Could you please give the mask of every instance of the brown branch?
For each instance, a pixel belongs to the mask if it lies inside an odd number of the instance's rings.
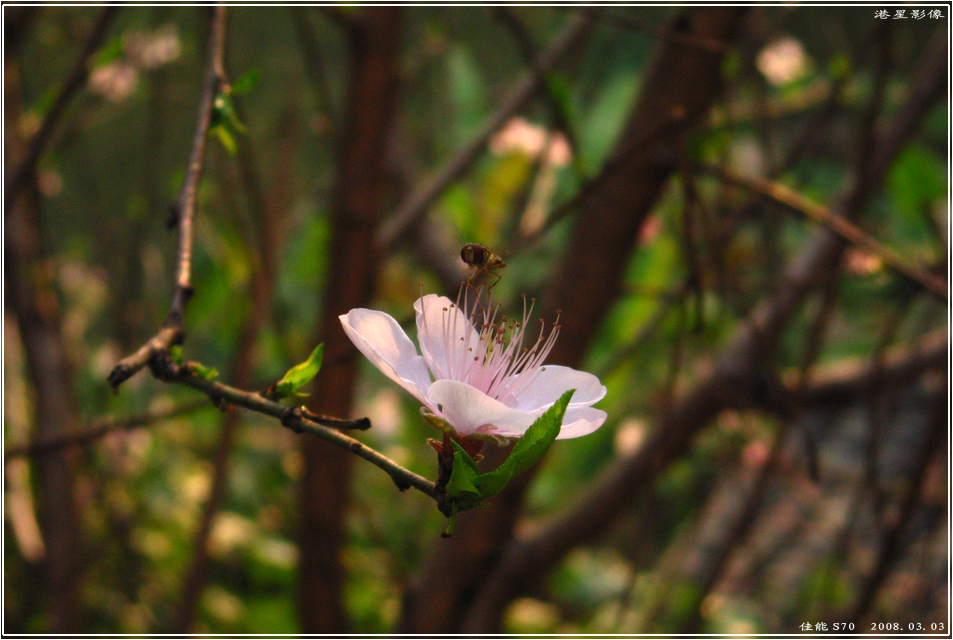
[[[229,378],[237,387],[248,387],[251,383],[256,342],[262,327],[268,319],[276,271],[275,256],[281,245],[278,228],[282,226],[281,213],[287,210],[286,202],[271,212],[266,202],[258,176],[252,146],[242,143],[237,150],[238,168],[254,224],[249,226],[244,235],[249,261],[253,266],[247,311],[238,335],[236,354],[229,368]],[[240,418],[238,412],[228,412],[222,422],[212,464],[211,487],[194,534],[192,558],[185,575],[175,618],[174,632],[186,634],[191,630],[206,581],[209,556],[209,541],[216,516],[225,497],[229,475],[229,463]],[[239,119],[247,122],[240,105],[235,104]]]
[[[389,199],[390,181],[385,160],[396,117],[400,82],[400,57],[405,9],[395,6],[366,7],[353,14],[354,24],[346,43],[350,68],[342,128],[338,138],[336,182],[330,208],[329,264],[334,265],[334,274],[323,283],[321,294],[323,301],[314,342],[325,343],[325,363],[315,383],[315,392],[307,404],[313,411],[341,416],[352,411],[359,371],[355,348],[342,329],[339,316],[354,308],[370,306],[385,253],[374,244],[384,204]],[[300,484],[300,514],[298,535],[300,553],[296,604],[302,633],[346,632],[349,626],[345,601],[346,569],[341,559],[345,546],[354,459],[310,438],[301,440],[305,469]]]
[[[948,284],[942,278],[922,267],[902,257],[899,253],[872,237],[855,224],[825,206],[816,203],[779,183],[741,175],[727,168],[712,166],[705,166],[700,169],[726,182],[758,194],[792,212],[800,214],[829,229],[849,242],[880,258],[882,262],[945,301],[949,299]]]
[[[545,299],[548,310],[562,309],[572,321],[563,323],[559,339],[549,357],[552,362],[572,366],[581,361],[587,348],[622,289],[622,270],[636,245],[639,230],[674,170],[673,138],[678,129],[695,126],[719,94],[721,57],[717,54],[664,42],[647,72],[640,95],[631,112],[608,165],[631,153],[631,157],[584,198],[585,213],[574,225]],[[407,592],[400,631],[420,633],[489,632],[498,630],[500,617],[513,589],[530,574],[508,574],[497,584],[499,562],[508,562],[513,530],[533,473],[527,472],[516,478],[487,508],[468,513],[452,539],[443,541],[428,558],[417,583]],[[686,33],[732,39],[744,13],[743,8],[707,7],[679,11],[672,26]],[[673,132],[650,145],[638,148],[647,135],[671,128]],[[488,594],[499,585],[509,592],[499,600]]]
[[[68,447],[88,444],[118,430],[126,430],[155,425],[168,419],[188,414],[208,405],[204,400],[185,404],[165,410],[122,417],[109,418],[93,422],[81,430],[35,441],[28,444],[11,446],[4,454],[5,464],[14,458],[39,456]]]
[[[184,317],[185,307],[192,294],[191,279],[191,268],[193,237],[192,228],[197,190],[205,154],[207,137],[216,96],[225,81],[223,66],[225,15],[225,6],[218,3],[211,12],[211,20],[209,28],[208,57],[197,123],[185,176],[175,204],[175,221],[179,229],[179,245],[177,271],[171,309],[162,327],[137,352],[121,360],[109,374],[108,381],[114,389],[147,365],[152,364],[159,355],[167,353],[170,347],[181,343],[184,338]]]
[[[589,8],[577,14],[548,50],[539,57],[537,66],[524,74],[500,102],[500,106],[470,143],[437,171],[423,181],[421,186],[412,192],[378,230],[375,240],[378,246],[389,246],[418,218],[426,213],[430,207],[451,183],[460,177],[482,153],[492,136],[530,101],[545,81],[544,75],[580,44],[592,25],[594,9]]]
[[[324,419],[302,408],[269,400],[255,392],[248,392],[211,380],[207,380],[194,374],[196,363],[187,362],[178,366],[165,358],[158,367],[161,371],[161,377],[165,382],[185,385],[202,392],[218,405],[233,405],[279,419],[282,425],[297,433],[307,433],[367,460],[387,473],[401,491],[414,488],[438,501],[440,496],[434,483],[403,467],[380,453],[357,440],[319,423],[315,419]],[[368,419],[364,418],[354,423],[361,423]]]
[[[717,53],[725,53],[730,49],[729,44],[714,38],[702,37],[677,31],[671,28],[655,25],[629,15],[622,14],[611,11],[604,12],[605,22],[612,22],[621,27],[636,29],[662,39],[670,40],[676,43],[691,47],[695,47],[707,51]]]
[[[88,36],[80,54],[67,78],[48,111],[39,129],[31,140],[23,159],[6,185],[4,200],[4,207],[8,212],[16,197],[34,173],[40,158],[51,140],[54,132],[72,99],[83,86],[88,78],[90,61],[99,48],[118,10],[118,5],[105,6],[100,14],[99,18]]]
[[[914,513],[919,503],[930,462],[944,453],[944,436],[949,430],[948,403],[948,381],[944,375],[943,384],[939,385],[940,391],[935,394],[928,419],[927,432],[909,478],[907,492],[901,501],[893,522],[887,531],[871,575],[864,581],[861,593],[846,619],[859,622],[862,617],[868,613],[881,586],[900,555],[903,534],[914,520]]]
[[[291,6],[292,21],[299,40],[305,69],[311,83],[316,109],[320,113],[324,113],[331,117],[335,117],[335,111],[332,107],[332,96],[321,51],[307,12],[303,6]],[[353,24],[348,26],[353,29]]]
[[[533,73],[543,80],[542,87],[544,97],[555,129],[563,133],[575,158],[578,148],[578,142],[569,121],[568,115],[563,105],[553,90],[553,86],[546,80],[547,70],[543,68],[529,33],[510,7],[503,5],[492,8],[492,14],[509,29],[515,40],[523,62],[532,69]],[[537,161],[542,162],[548,152],[549,142],[546,143]]]
[[[785,276],[772,297],[766,299],[753,310],[746,325],[742,327],[692,390],[683,395],[639,452],[607,469],[575,505],[535,529],[531,535],[509,542],[472,604],[464,628],[470,630],[497,629],[505,604],[535,578],[544,574],[569,550],[602,531],[630,502],[630,496],[646,491],[673,461],[686,454],[695,436],[725,408],[767,407],[778,405],[778,383],[771,381],[770,356],[789,322],[809,293],[830,276],[845,247],[844,240],[826,228],[817,231],[802,252],[789,263]],[[860,158],[853,180],[840,199],[846,219],[857,217],[882,182],[886,170],[909,136],[913,135],[926,111],[941,95],[946,73],[940,57],[945,50],[934,43],[926,52],[928,62],[916,82],[917,88],[888,133],[878,138],[871,153]],[[577,270],[568,289],[577,293],[579,280],[589,281]],[[860,131],[861,136],[875,137],[873,130]],[[588,241],[577,233],[573,243]],[[587,320],[582,323],[587,329],[596,323]],[[586,305],[592,305],[591,295],[586,297]],[[570,265],[580,265],[579,259],[570,261]],[[597,225],[582,228],[588,232]],[[585,345],[583,335],[576,339]]]
[[[798,374],[792,373],[784,376],[785,384],[792,393],[799,394],[804,405],[810,407],[836,406],[852,402],[868,393],[874,383],[887,386],[894,386],[918,377],[929,371],[938,371],[946,366],[949,353],[948,335],[945,329],[937,329],[911,345],[886,349],[876,366],[871,366],[869,359],[851,358],[838,361],[818,368],[813,374],[811,383],[799,389],[797,382]]]

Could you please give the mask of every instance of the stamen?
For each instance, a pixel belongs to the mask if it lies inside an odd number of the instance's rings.
[[[481,287],[475,288],[471,305],[470,287],[462,286],[458,292],[456,303],[445,308],[442,320],[443,342],[446,353],[447,378],[465,382],[483,391],[489,396],[502,401],[507,401],[515,397],[535,380],[559,333],[559,314],[548,335],[545,331],[545,323],[540,319],[540,332],[531,346],[524,346],[525,328],[535,308],[535,298],[529,298],[523,293],[523,314],[521,320],[509,318],[501,313],[502,303],[492,301],[492,288]],[[468,340],[469,331],[475,331],[476,345]],[[480,304],[483,292],[487,293],[486,306]],[[464,347],[457,349],[458,340]]]

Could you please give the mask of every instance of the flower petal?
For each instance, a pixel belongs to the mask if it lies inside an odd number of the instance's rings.
[[[563,366],[555,365],[544,365],[535,373],[535,377],[518,395],[516,408],[525,411],[534,411],[547,408],[553,404],[569,389],[576,389],[569,406],[571,407],[592,405],[602,399],[606,394],[606,388],[595,375]]]
[[[533,413],[510,408],[468,384],[451,380],[437,380],[429,387],[428,396],[431,403],[441,405],[441,413],[460,435],[465,435],[479,432],[514,437],[520,437],[538,416]]]
[[[563,420],[563,425],[559,434],[556,439],[567,439],[574,438],[590,434],[602,426],[607,417],[607,413],[601,410],[586,406],[570,407],[567,410]]]
[[[447,297],[430,294],[419,299],[414,303],[418,332],[418,339],[423,357],[436,379],[456,379],[464,374],[462,369],[470,358],[465,357],[469,349],[476,349],[479,344],[479,336],[470,321],[458,307]]]
[[[389,315],[378,311],[360,308],[351,310],[348,314],[339,316],[345,332],[358,349],[380,370],[388,377],[413,395],[431,410],[436,410],[427,399],[427,391],[431,383],[429,372],[423,358],[417,352],[416,347],[396,321]]]
[[[486,395],[477,389],[464,383],[448,380],[437,380],[431,386],[427,395],[432,403],[441,405],[441,412],[459,434],[483,433],[507,437],[521,437],[546,409],[542,408],[532,411],[523,411],[508,407]],[[585,406],[570,406],[564,415],[562,428],[556,439],[568,439],[582,436],[594,432],[605,422],[607,415],[604,411]]]

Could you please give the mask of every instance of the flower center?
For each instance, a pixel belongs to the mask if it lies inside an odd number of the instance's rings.
[[[445,310],[443,326],[444,342],[448,360],[450,378],[469,384],[508,406],[513,406],[519,396],[535,379],[544,368],[542,364],[554,345],[560,329],[559,313],[547,336],[544,322],[540,319],[539,334],[531,346],[525,346],[527,326],[535,305],[535,298],[528,302],[524,293],[522,320],[509,319],[504,315],[498,313],[502,303],[493,304],[491,291],[488,297],[486,307],[480,305],[481,288],[476,290],[471,304],[469,287],[463,286],[456,305],[463,314]],[[462,294],[463,300],[462,307],[459,300]]]

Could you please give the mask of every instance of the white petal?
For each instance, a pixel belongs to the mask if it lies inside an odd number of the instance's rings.
[[[570,401],[570,407],[591,405],[600,400],[606,395],[606,388],[597,377],[589,373],[558,365],[544,365],[536,374],[531,383],[519,393],[516,408],[526,411],[532,411],[542,408],[547,408],[553,404],[569,389],[576,389]]]
[[[582,406],[568,408],[563,420],[563,425],[557,439],[567,439],[574,438],[590,434],[599,428],[605,421],[608,415],[604,411],[590,407]]]
[[[430,294],[417,300],[414,304],[417,317],[418,339],[424,359],[437,379],[452,379],[463,374],[461,369],[470,360],[466,356],[467,349],[479,347],[479,336],[469,319],[465,317],[462,311],[447,297]]]
[[[413,395],[432,411],[434,408],[427,399],[427,391],[430,385],[430,376],[423,358],[418,354],[415,346],[400,326],[391,316],[378,311],[360,308],[351,310],[348,314],[339,316],[345,332],[359,350],[379,369],[388,377]]]
[[[508,437],[521,437],[545,410],[525,411],[510,408],[491,398],[472,386],[456,381],[438,380],[431,385],[428,396],[432,403],[441,405],[441,412],[459,434],[463,435],[478,432]],[[566,439],[578,437],[594,432],[606,421],[606,412],[586,406],[570,406],[564,415],[562,428],[556,439]]]
[[[465,383],[451,380],[437,380],[429,387],[428,398],[432,403],[441,405],[441,413],[457,432],[463,435],[478,432],[517,437],[522,435],[537,417],[534,413],[513,409],[488,396],[481,391]]]

